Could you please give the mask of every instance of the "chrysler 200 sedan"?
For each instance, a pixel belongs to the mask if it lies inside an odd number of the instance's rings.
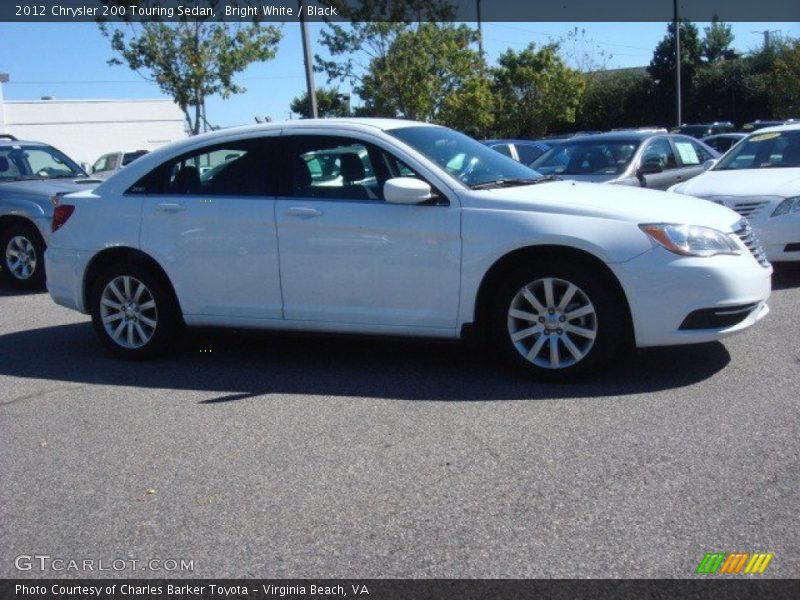
[[[93,190],[65,197],[55,209],[47,263],[49,293],[57,303],[90,314],[99,339],[115,356],[142,360],[165,352],[183,325],[457,338],[471,334],[492,341],[499,355],[542,379],[567,380],[594,373],[629,342],[641,347],[704,342],[742,331],[766,315],[772,269],[753,240],[748,223],[730,209],[701,200],[639,189],[552,180],[458,132],[437,126],[397,120],[345,119],[262,125],[214,132],[164,147],[140,159]]]

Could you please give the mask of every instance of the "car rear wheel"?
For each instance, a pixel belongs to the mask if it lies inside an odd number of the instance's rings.
[[[91,292],[91,311],[94,328],[104,346],[115,356],[128,360],[143,360],[156,357],[165,353],[176,336],[179,322],[178,310],[168,283],[163,278],[145,267],[134,264],[124,264],[107,269],[96,281]]]
[[[43,287],[45,280],[44,257],[44,243],[39,233],[33,225],[23,224],[15,224],[6,228],[0,236],[0,251],[2,252],[3,272],[8,282],[13,286],[19,289],[38,289]]]
[[[594,374],[614,357],[625,335],[626,323],[624,301],[605,278],[585,266],[576,264],[553,267],[524,267],[512,273],[498,291],[492,310],[492,337],[496,347],[512,364],[542,380],[553,381],[570,381]]]

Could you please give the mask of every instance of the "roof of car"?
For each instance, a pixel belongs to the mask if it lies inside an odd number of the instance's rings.
[[[549,145],[553,140],[537,140],[515,139],[489,139],[487,140],[483,140],[482,144],[483,143],[487,145],[492,144],[497,144],[504,143],[508,144],[529,145]]]
[[[0,147],[7,146],[15,146],[23,144],[29,146],[47,146],[49,145],[41,142],[22,140],[15,139],[13,140],[6,138],[0,137]]]
[[[643,131],[615,131],[603,133],[577,136],[564,140],[565,143],[577,142],[606,141],[611,141],[634,140],[641,141],[652,137],[669,135],[670,136],[676,136],[681,135],[661,132]]]
[[[761,134],[774,132],[793,131],[800,130],[800,123],[793,123],[784,125],[772,126],[759,129],[747,135],[757,134]]]

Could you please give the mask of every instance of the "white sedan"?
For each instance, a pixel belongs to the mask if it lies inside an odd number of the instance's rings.
[[[672,191],[709,200],[733,209],[748,219],[753,229],[763,245],[768,259],[774,262],[800,260],[800,125],[789,125],[762,129],[752,134],[733,148],[712,168],[696,178],[671,188]]]
[[[141,158],[91,192],[68,195],[54,211],[52,240],[47,252],[48,289],[56,303],[91,315],[99,339],[114,355],[133,360],[163,354],[183,324],[191,325],[456,338],[473,334],[491,339],[497,351],[514,364],[544,379],[566,380],[596,372],[630,342],[642,347],[712,341],[746,329],[767,314],[772,271],[738,214],[726,208],[681,195],[663,203],[664,192],[552,180],[448,128],[406,121],[361,119],[289,122],[218,131],[167,146]]]

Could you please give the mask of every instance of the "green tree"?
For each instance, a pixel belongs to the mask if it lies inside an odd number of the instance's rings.
[[[169,23],[156,21],[135,23],[99,23],[101,32],[110,40],[111,46],[118,56],[108,61],[110,65],[126,65],[144,77],[155,82],[163,92],[171,96],[184,113],[191,130],[195,135],[206,128],[205,102],[208,97],[218,94],[223,98],[247,91],[234,81],[234,76],[253,62],[272,60],[276,54],[282,31],[274,26],[264,26],[255,22],[237,25],[200,21],[191,22],[183,21]]]
[[[316,95],[318,114],[319,118],[341,117],[345,117],[349,116],[349,110],[348,101],[344,95],[339,92],[338,88],[320,88],[316,90]],[[310,104],[308,101],[308,93],[305,92],[299,96],[294,98],[290,104],[290,108],[292,112],[299,115],[303,118],[311,118],[311,113]]]
[[[612,71],[595,73],[592,77],[586,77],[586,87],[582,97],[575,128],[585,130],[604,130],[617,127],[642,126],[656,122],[652,109],[653,84],[651,79],[643,69],[622,69]]]
[[[560,57],[558,44],[550,44],[537,49],[533,43],[518,53],[510,49],[500,56],[497,67],[493,71],[493,88],[496,100],[495,126],[502,137],[535,137],[546,135],[555,123],[571,123],[575,121],[576,113],[584,87],[583,77],[576,71],[568,67]]]
[[[771,88],[771,104],[774,116],[784,118],[797,117],[800,113],[800,38],[791,40],[783,40],[777,52],[772,70],[771,77],[773,84]]]
[[[675,51],[675,28],[674,23],[669,23],[667,35],[660,41],[655,50],[648,71],[654,83],[654,113],[660,123],[673,122],[675,112],[675,72],[676,68]],[[703,50],[696,25],[686,21],[680,21],[681,43],[681,73],[682,89],[691,90],[696,72],[700,66]]]
[[[731,48],[734,38],[731,26],[719,20],[715,14],[709,27],[704,28],[704,39],[702,43],[703,54],[706,60],[711,63],[721,60],[729,60],[736,57],[735,53]]]
[[[480,83],[481,74],[486,72],[485,62],[477,50],[470,47],[476,39],[476,32],[465,25],[422,23],[415,29],[407,29],[396,36],[384,56],[373,58],[355,90],[364,102],[363,112],[367,114],[440,122],[444,118],[453,123],[465,120],[463,107],[469,100],[477,103],[472,107],[474,120],[484,128],[491,118],[477,113],[483,108],[488,113],[491,102],[484,97],[489,93],[488,85]]]

